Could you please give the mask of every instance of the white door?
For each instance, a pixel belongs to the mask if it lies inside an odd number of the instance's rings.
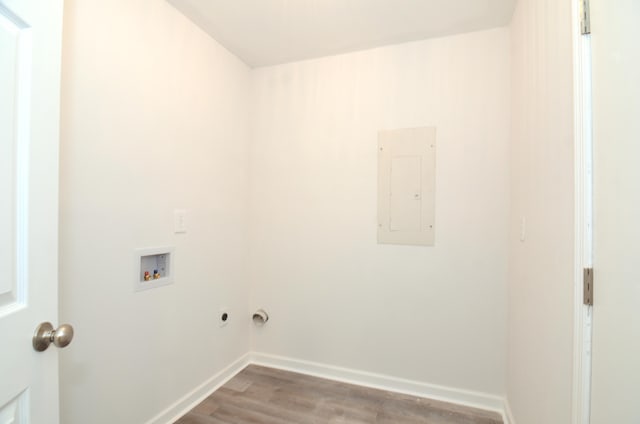
[[[640,0],[591,0],[591,32],[593,51],[594,192],[594,289],[591,424],[640,424]]]
[[[31,345],[36,326],[43,321],[57,322],[57,240],[59,104],[62,16],[62,0],[0,0],[0,424],[19,423],[58,424],[58,352],[54,347],[38,354]]]

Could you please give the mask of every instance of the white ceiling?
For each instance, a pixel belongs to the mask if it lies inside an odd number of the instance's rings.
[[[251,67],[265,66],[386,45],[491,28],[506,25],[510,20],[516,0],[167,0],[229,50],[240,58]]]

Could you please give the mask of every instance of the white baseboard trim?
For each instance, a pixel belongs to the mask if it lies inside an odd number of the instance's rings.
[[[508,405],[503,397],[485,393],[425,383],[357,370],[333,366],[319,363],[267,354],[252,351],[250,355],[250,363],[263,366],[280,369],[357,385],[395,392],[447,402],[495,412],[501,415],[505,424],[516,424],[512,421],[509,422],[505,408]]]
[[[192,409],[243,369],[250,363],[250,354],[247,353],[210,378],[187,394],[153,418],[146,422],[146,424],[171,424]]]
[[[145,424],[171,424],[185,414],[250,364],[285,370],[337,381],[378,389],[412,395],[495,412],[501,415],[505,424],[516,424],[513,418],[508,401],[502,397],[496,395],[403,379],[385,375],[274,355],[256,352],[252,352],[244,355],[213,376],[147,422]]]
[[[505,399],[504,402],[503,410],[504,410],[503,414],[503,418],[504,424],[516,424],[516,422],[513,416],[508,399]]]

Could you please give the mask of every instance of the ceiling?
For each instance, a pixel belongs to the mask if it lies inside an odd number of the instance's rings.
[[[510,20],[516,0],[167,0],[250,67],[258,67],[347,52],[380,46],[485,29],[506,25]]]

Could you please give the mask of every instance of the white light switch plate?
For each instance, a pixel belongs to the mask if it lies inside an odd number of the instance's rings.
[[[186,223],[187,217],[187,211],[181,209],[179,210],[174,210],[174,233],[187,233],[187,227]]]

